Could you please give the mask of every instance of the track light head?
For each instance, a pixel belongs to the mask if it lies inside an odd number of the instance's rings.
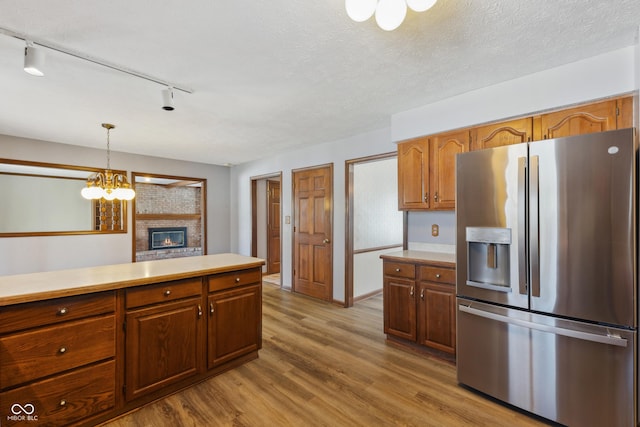
[[[171,87],[167,87],[169,88],[162,90],[162,94],[163,104],[162,108],[167,111],[173,111],[174,109],[173,96],[173,91]]]
[[[27,42],[24,52],[24,71],[31,75],[36,76],[44,76],[43,67],[45,59],[45,54],[43,50],[35,47],[29,42]]]

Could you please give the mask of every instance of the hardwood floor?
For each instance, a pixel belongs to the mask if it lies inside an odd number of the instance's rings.
[[[454,366],[438,359],[407,352],[386,344],[382,328],[382,296],[371,298],[346,309],[281,290],[276,286],[265,283],[263,293],[263,346],[258,359],[103,425],[111,427],[138,426],[353,426],[537,426],[548,425],[540,420],[512,409],[457,385]]]

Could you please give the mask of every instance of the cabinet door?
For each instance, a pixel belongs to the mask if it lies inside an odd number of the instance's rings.
[[[398,144],[398,210],[429,209],[429,144],[427,138],[420,138]]]
[[[475,128],[471,131],[472,135],[472,150],[478,150],[532,141],[533,131],[533,119],[529,117],[520,119],[486,125]]]
[[[196,374],[200,371],[204,342],[201,298],[193,298],[126,312],[126,399],[131,400]]]
[[[431,185],[431,208],[438,210],[455,210],[455,163],[457,154],[469,151],[469,131],[465,130],[439,135],[435,135],[431,139],[432,154],[430,168],[431,177],[430,181]]]
[[[386,276],[383,282],[383,302],[384,324],[384,333],[413,341],[416,341],[416,312],[415,289],[415,282],[411,280],[400,279]]]
[[[418,344],[428,346],[448,353],[455,354],[455,349],[456,337],[455,332],[456,328],[455,323],[455,294],[453,285],[443,285],[428,282],[419,284],[418,325]]]
[[[261,293],[261,284],[256,284],[239,289],[215,293],[209,296],[208,345],[208,368],[210,369],[243,355],[256,351],[261,347],[261,318],[262,314]]]
[[[579,135],[584,134],[617,129],[617,100],[610,100],[564,110],[552,113],[544,114],[539,117],[539,126],[536,126],[537,129],[536,140]]]

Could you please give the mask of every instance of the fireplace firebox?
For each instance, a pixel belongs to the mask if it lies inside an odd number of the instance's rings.
[[[149,250],[169,249],[178,248],[182,248],[187,246],[187,227],[163,227],[161,228],[148,228],[149,242]]]

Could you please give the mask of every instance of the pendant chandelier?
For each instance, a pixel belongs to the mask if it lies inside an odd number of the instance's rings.
[[[407,5],[412,11],[421,12],[428,10],[435,4],[437,0],[345,0],[345,5],[348,16],[353,20],[357,22],[362,22],[367,20],[375,14],[375,18],[377,23],[380,28],[387,31],[391,31],[397,28],[403,21],[406,15],[407,9]]]
[[[101,126],[107,130],[107,168],[103,171],[92,174],[87,180],[87,186],[81,190],[81,195],[86,199],[104,199],[110,201],[115,199],[126,200],[132,200],[135,196],[135,192],[131,187],[125,174],[115,173],[110,169],[110,130],[116,127],[112,124],[104,123]]]

